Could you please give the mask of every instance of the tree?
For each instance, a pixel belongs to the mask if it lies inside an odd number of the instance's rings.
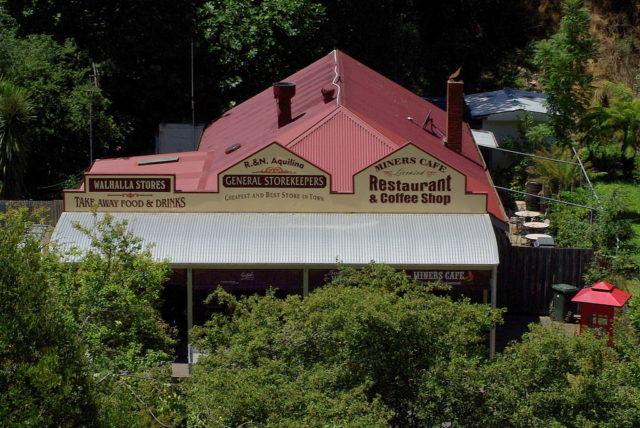
[[[392,1],[340,0],[323,0],[327,18],[319,37],[327,39],[325,50],[337,47],[368,66],[417,93],[430,96],[444,95],[446,78],[462,65],[466,93],[471,93],[515,85],[522,67],[526,66],[527,56],[523,52],[531,38],[541,36],[537,12],[528,2],[467,0],[463,2],[424,2],[412,0]]]
[[[595,40],[589,32],[590,15],[588,10],[583,7],[583,0],[563,0],[563,15],[558,32],[548,39],[536,43],[534,62],[539,69],[539,79],[548,98],[548,110],[550,114],[550,120],[558,137],[564,140],[576,131],[578,122],[584,113],[591,98],[591,89],[592,76],[588,70],[589,62],[596,59],[597,48]]]
[[[547,158],[561,160],[567,162],[573,162],[574,164],[553,161],[537,158],[531,160],[532,165],[527,168],[527,172],[536,179],[544,183],[548,193],[557,197],[561,191],[572,190],[580,184],[584,180],[581,168],[575,164],[577,161],[573,152],[570,146],[561,147],[557,145],[548,150],[543,148],[535,151],[536,155]],[[585,162],[583,165],[591,179],[603,174],[592,171],[590,162]]]
[[[100,89],[94,88],[88,76],[93,72],[88,59],[70,39],[58,44],[51,36],[34,34],[23,37],[17,35],[18,29],[12,20],[5,18],[0,20],[0,75],[7,82],[23,91],[23,98],[27,94],[31,106],[28,116],[34,118],[27,124],[21,123],[21,141],[29,141],[29,156],[25,158],[25,193],[16,196],[45,197],[52,194],[58,196],[64,180],[81,172],[89,166],[89,118],[88,109],[91,102],[93,115],[92,121],[96,156],[108,152],[107,146],[117,144],[123,136],[127,125],[117,124],[113,116],[109,111],[110,105]],[[0,15],[4,15],[0,5]]]
[[[179,402],[176,387],[171,381],[167,363],[172,342],[158,312],[159,292],[168,270],[167,264],[153,262],[139,240],[126,231],[126,226],[108,217],[96,223],[95,228],[85,229],[93,248],[85,254],[71,253],[77,264],[61,263],[60,255],[54,248],[45,246],[40,237],[31,231],[33,220],[25,210],[11,211],[0,216],[0,309],[3,315],[0,319],[0,418],[3,426],[122,426],[126,424],[143,425],[158,421],[158,414],[164,419],[179,422],[184,411]]]
[[[446,78],[462,64],[468,92],[514,84],[527,60],[522,53],[530,39],[542,32],[535,7],[528,3],[505,0],[428,3],[411,0],[396,1],[294,0],[259,1],[197,0],[32,1],[5,0],[4,6],[15,21],[18,38],[24,39],[34,34],[48,34],[60,46],[72,40],[84,57],[96,62],[101,70],[101,95],[112,103],[107,109],[121,131],[116,144],[107,132],[102,143],[113,143],[101,155],[134,155],[151,152],[158,122],[191,121],[190,77],[191,41],[194,48],[196,122],[207,122],[221,114],[230,104],[243,100],[337,47],[417,93],[436,95],[444,91]],[[41,179],[38,187],[55,181]],[[86,145],[75,151],[86,155]],[[114,146],[122,146],[122,151],[115,153]],[[87,103],[85,94],[85,124]]]
[[[485,306],[434,295],[430,287],[419,286],[404,274],[386,266],[372,264],[360,270],[344,269],[334,283],[316,290],[306,298],[291,296],[284,300],[276,299],[272,293],[264,297],[254,296],[238,300],[220,290],[212,297],[222,302],[229,312],[215,315],[204,327],[194,329],[196,345],[206,353],[196,367],[187,387],[189,419],[195,423],[235,425],[255,423],[265,426],[388,426],[417,426],[430,422],[420,419],[418,404],[422,379],[427,373],[455,358],[481,358],[488,353],[484,343],[486,330],[499,321],[499,312]]]
[[[630,367],[628,357],[637,357],[637,348],[629,347],[629,355],[607,346],[607,340],[596,338],[587,331],[581,337],[568,332],[563,327],[532,324],[529,331],[518,341],[512,343],[492,361],[485,361],[459,358],[452,360],[438,370],[430,373],[423,384],[420,411],[433,422],[428,426],[439,426],[445,423],[455,426],[474,427],[496,426],[509,428],[549,426],[558,427],[634,427],[640,420],[640,407],[637,400],[640,395],[638,386],[637,367]]]
[[[637,255],[638,247],[633,241],[635,234],[627,217],[626,209],[627,205],[626,200],[627,194],[614,188],[609,194],[600,195],[601,201],[595,201],[597,209],[596,214],[596,220],[591,225],[588,231],[588,236],[591,242],[594,253],[589,270],[585,276],[586,280],[591,283],[603,280],[614,275],[632,278],[638,275],[640,268],[637,262]]]
[[[108,213],[98,220],[98,214],[92,228],[77,226],[90,239],[91,247],[84,254],[70,254],[77,263],[60,266],[51,278],[64,296],[64,300],[78,327],[78,332],[93,369],[102,375],[117,372],[138,372],[159,363],[169,361],[172,343],[169,327],[162,320],[159,313],[160,293],[170,271],[168,264],[153,261],[149,250],[143,246],[142,240],[127,230],[126,221],[116,222]]]
[[[40,237],[31,233],[32,219],[25,210],[0,213],[0,314],[0,418],[3,426],[91,426],[96,414],[90,380],[87,374],[88,366],[80,343],[77,338],[76,327],[65,314],[65,309],[47,282],[47,272],[53,260],[43,252]]]
[[[263,89],[275,80],[280,79],[324,54],[317,41],[321,26],[324,21],[324,8],[320,3],[300,0],[278,0],[259,2],[248,0],[212,0],[204,3],[199,11],[200,28],[207,43],[210,54],[216,59],[218,72],[221,78],[218,84],[221,90],[233,93],[231,89],[236,88],[241,89],[241,99]]]
[[[63,45],[70,39],[84,57],[96,63],[100,73],[98,94],[111,102],[106,108],[121,131],[118,141],[107,134],[102,142],[110,145],[100,153],[101,157],[118,155],[123,156],[153,153],[155,136],[160,122],[191,122],[190,77],[190,41],[194,42],[195,62],[196,121],[201,122],[209,121],[218,114],[218,109],[227,104],[215,89],[220,77],[215,67],[215,59],[207,58],[206,47],[196,30],[196,10],[205,0],[114,0],[106,2],[98,0],[68,1],[39,1],[5,0],[6,9],[17,22],[18,36],[23,39],[35,34],[47,34],[57,43]],[[88,121],[86,95],[84,113],[85,146],[89,147],[86,132]],[[96,114],[103,105],[98,102],[94,106]],[[87,82],[87,74],[94,74],[92,69],[85,74],[83,82]],[[114,151],[115,146],[121,147],[120,151]],[[89,60],[82,65],[91,65]]]
[[[0,77],[0,198],[9,199],[16,198],[22,193],[24,169],[27,159],[26,155],[29,148],[27,138],[28,123],[32,118],[33,108],[28,95],[25,90]]]
[[[596,93],[593,105],[584,116],[582,125],[586,131],[583,140],[589,149],[591,157],[612,172],[620,174],[625,178],[635,169],[638,161],[640,149],[640,99],[634,97],[631,90],[623,85],[610,82],[604,82]],[[617,169],[612,166],[616,163],[620,164]]]
[[[85,357],[92,380],[93,397],[97,410],[96,421],[103,426],[143,425],[171,420],[181,420],[176,388],[170,378],[168,363],[171,359],[172,331],[161,318],[159,311],[161,290],[170,270],[167,263],[154,261],[148,248],[127,229],[126,221],[117,222],[107,213],[99,219],[96,213],[94,225],[89,228],[78,227],[89,239],[91,246],[87,251],[61,254],[54,248],[49,251],[66,263],[53,263],[46,272],[62,308],[61,313],[73,327],[81,349]]]
[[[638,152],[640,152],[640,98],[627,99],[617,99],[612,102],[611,106],[604,109],[605,120],[600,124],[603,128],[609,131],[613,140],[618,142],[622,153],[624,157],[632,159],[638,156]]]

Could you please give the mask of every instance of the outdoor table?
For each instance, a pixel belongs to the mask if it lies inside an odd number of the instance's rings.
[[[532,233],[534,234],[529,234],[525,235],[525,238],[529,240],[534,241],[540,238],[552,238],[550,235],[546,234],[536,233]]]
[[[541,213],[536,211],[531,211],[525,210],[523,211],[519,211],[515,212],[515,215],[519,217],[530,218],[540,217],[541,215]]]
[[[541,230],[545,229],[549,227],[549,225],[543,222],[526,222],[522,224],[525,229],[530,229]]]

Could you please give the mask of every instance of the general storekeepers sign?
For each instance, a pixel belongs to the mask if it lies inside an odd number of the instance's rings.
[[[224,175],[222,180],[225,187],[238,188],[323,188],[327,186],[327,178],[321,175]]]

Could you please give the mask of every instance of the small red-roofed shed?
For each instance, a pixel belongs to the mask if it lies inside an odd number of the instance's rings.
[[[610,344],[613,338],[613,323],[615,315],[615,308],[623,307],[631,297],[631,294],[618,289],[612,284],[604,282],[598,282],[590,287],[582,289],[578,293],[571,301],[579,304],[580,320],[580,334],[584,326],[597,329],[604,329],[608,333]]]

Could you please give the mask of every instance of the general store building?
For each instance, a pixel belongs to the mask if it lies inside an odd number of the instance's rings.
[[[373,261],[403,269],[420,281],[441,280],[478,301],[495,303],[496,266],[499,262],[494,228],[504,228],[506,217],[469,127],[462,121],[462,82],[449,79],[447,113],[341,52],[334,51],[223,114],[206,127],[197,150],[191,152],[98,160],[85,174],[81,188],[64,191],[65,209],[52,238],[65,245],[88,247],[88,239],[73,227],[74,222],[88,227],[95,221],[90,209],[111,213],[117,220],[126,219],[132,232],[153,245],[154,258],[169,260],[175,273],[166,288],[165,316],[179,326],[184,335],[188,326],[203,322],[214,308],[203,303],[204,297],[219,285],[234,293],[255,293],[274,286],[280,294],[306,294],[330,280],[338,262],[358,267]]]

